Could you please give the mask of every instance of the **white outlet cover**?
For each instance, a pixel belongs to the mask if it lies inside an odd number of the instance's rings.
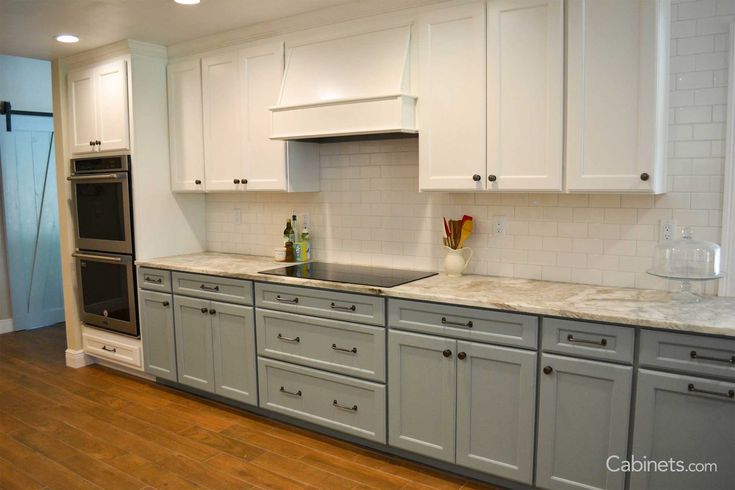
[[[506,216],[494,216],[493,221],[493,236],[504,236],[507,232],[508,225]]]
[[[676,240],[678,238],[677,235],[678,229],[676,220],[660,220],[660,227],[659,242]]]

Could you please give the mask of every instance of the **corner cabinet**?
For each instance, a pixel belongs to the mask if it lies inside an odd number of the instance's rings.
[[[69,129],[71,134],[69,145],[72,154],[79,154],[105,151],[126,150],[130,149],[129,126],[127,61],[123,59],[87,68],[71,71],[67,75]]]
[[[620,2],[589,0],[572,0],[568,2],[568,24],[566,173],[567,189],[571,191],[664,192],[666,184],[665,167],[666,150],[669,37],[670,0],[655,0]]]
[[[171,63],[168,68],[172,189],[176,191],[213,192],[232,191],[269,191],[311,192],[319,190],[319,146],[313,143],[270,140],[270,106],[276,105],[284,69],[284,43],[279,41],[257,43],[232,50],[205,55],[200,59]]]

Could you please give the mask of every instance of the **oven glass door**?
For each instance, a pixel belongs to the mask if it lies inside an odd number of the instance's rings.
[[[100,254],[89,252],[75,252],[80,286],[80,295],[81,319],[87,324],[130,335],[137,336],[138,332],[136,312],[134,275],[132,257],[112,254]]]
[[[127,173],[119,173],[88,175],[77,175],[69,177],[73,187],[77,233],[76,244],[78,249],[133,254],[131,217],[130,212],[130,193]]]

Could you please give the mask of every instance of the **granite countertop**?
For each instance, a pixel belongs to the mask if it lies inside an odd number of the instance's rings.
[[[283,266],[266,257],[207,252],[202,253],[135,261],[138,266],[206,274],[359,293],[519,312],[664,329],[735,337],[735,297],[706,297],[699,303],[682,303],[672,300],[672,293],[665,291],[608,287],[579,284],[473,275],[451,278],[442,274],[392,288],[384,288],[259,274],[260,271]]]

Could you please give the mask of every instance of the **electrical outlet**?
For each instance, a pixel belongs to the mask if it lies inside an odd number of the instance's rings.
[[[660,220],[660,230],[659,241],[671,241],[676,239],[677,224],[675,220]]]
[[[508,225],[506,216],[495,216],[493,220],[493,235],[498,236],[504,236],[506,233]]]

